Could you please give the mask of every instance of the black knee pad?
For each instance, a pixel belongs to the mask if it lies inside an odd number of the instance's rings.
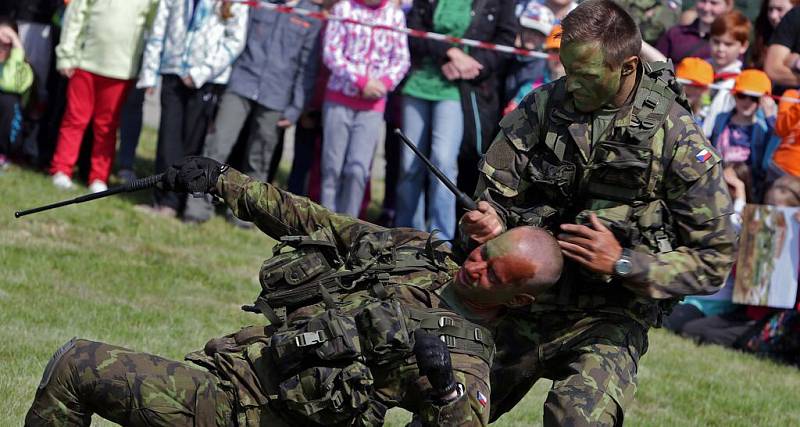
[[[64,354],[73,348],[74,348],[77,342],[77,337],[74,337],[61,346],[53,355],[49,361],[46,367],[41,380],[39,384],[38,389],[40,390],[45,388],[49,382],[52,375],[54,369]]]

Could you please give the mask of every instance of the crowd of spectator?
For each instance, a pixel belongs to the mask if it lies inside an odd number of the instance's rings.
[[[287,129],[294,129],[295,154],[288,182],[289,191],[310,196],[337,212],[363,217],[370,197],[370,174],[378,143],[385,142],[386,166],[382,224],[440,231],[440,238],[453,239],[458,215],[455,198],[408,149],[403,151],[392,130],[397,126],[452,180],[467,193],[474,191],[479,160],[495,134],[500,119],[518,106],[528,92],[565,75],[558,57],[560,21],[578,2],[559,0],[290,0],[285,5],[330,16],[328,20],[226,0],[28,0],[24,2],[3,0],[0,9],[0,168],[13,159],[48,171],[56,188],[74,189],[73,172],[83,152],[89,192],[105,191],[117,156],[116,180],[135,180],[134,159],[142,125],[144,95],[160,88],[160,120],[154,170],[155,174],[186,155],[202,155],[231,163],[260,180],[272,180]],[[639,23],[644,37],[643,59],[671,59],[699,127],[721,154],[737,213],[748,203],[800,206],[800,45],[800,0],[739,1],[729,0],[620,0]],[[686,299],[666,322],[667,328],[697,339],[770,354],[762,335],[775,339],[776,330],[797,332],[800,323],[792,313],[732,304],[729,285],[719,295]],[[157,191],[145,211],[194,223],[206,222],[215,212],[210,200]],[[547,58],[516,55],[417,37],[394,30],[408,28],[546,52]]]

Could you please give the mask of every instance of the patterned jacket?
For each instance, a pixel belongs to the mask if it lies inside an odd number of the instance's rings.
[[[248,7],[243,4],[230,4],[230,18],[223,19],[221,11],[224,2],[212,0],[199,0],[195,9],[194,0],[161,0],[152,27],[146,40],[141,71],[139,77],[138,88],[156,86],[158,75],[171,74],[191,77],[197,88],[208,82],[223,84],[228,82],[232,64],[244,48],[248,15]]]
[[[501,121],[501,130],[481,163],[477,196],[493,204],[508,227],[525,224],[541,225],[557,233],[561,223],[586,223],[590,212],[594,212],[629,252],[634,269],[624,280],[593,275],[575,263],[567,262],[560,282],[534,303],[533,310],[573,310],[613,312],[632,317],[646,326],[659,325],[663,302],[689,295],[714,293],[722,286],[732,264],[737,239],[731,221],[732,203],[723,179],[720,158],[686,110],[675,99],[676,94],[645,64],[634,101],[620,109],[607,132],[608,137],[592,144],[592,116],[577,111],[562,79],[534,90],[519,107]]]
[[[323,61],[332,73],[327,86],[326,100],[336,102],[360,110],[376,109],[382,111],[386,99],[378,100],[365,99],[360,94],[370,78],[382,81],[388,92],[393,90],[402,80],[410,66],[410,57],[406,34],[344,22],[332,20],[327,25],[324,42]],[[378,7],[369,7],[357,0],[342,0],[332,8],[332,17],[388,26],[394,28],[406,28],[404,13],[391,2],[385,1]]]

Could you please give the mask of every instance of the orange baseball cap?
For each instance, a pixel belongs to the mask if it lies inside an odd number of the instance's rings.
[[[714,73],[712,65],[708,62],[700,58],[694,57],[686,57],[676,66],[676,77],[682,79],[690,81],[692,85],[705,86],[710,85],[714,80]]]
[[[733,93],[741,93],[746,95],[758,97],[771,94],[772,85],[771,81],[765,72],[757,69],[745,69],[736,77]]]
[[[559,50],[561,43],[561,36],[562,30],[560,24],[555,24],[550,33],[547,37],[544,44],[544,50]]]

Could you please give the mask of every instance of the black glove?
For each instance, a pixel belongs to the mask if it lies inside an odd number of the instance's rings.
[[[167,169],[162,180],[162,187],[164,190],[188,193],[207,193],[214,189],[220,175],[228,166],[209,158],[197,156],[189,156],[174,164]]]
[[[432,392],[434,399],[441,400],[454,392],[458,388],[453,371],[452,366],[450,353],[445,343],[440,340],[438,336],[430,334],[421,329],[417,329],[414,333],[415,343],[413,350],[416,357],[418,367],[420,374],[427,377],[432,387]]]

